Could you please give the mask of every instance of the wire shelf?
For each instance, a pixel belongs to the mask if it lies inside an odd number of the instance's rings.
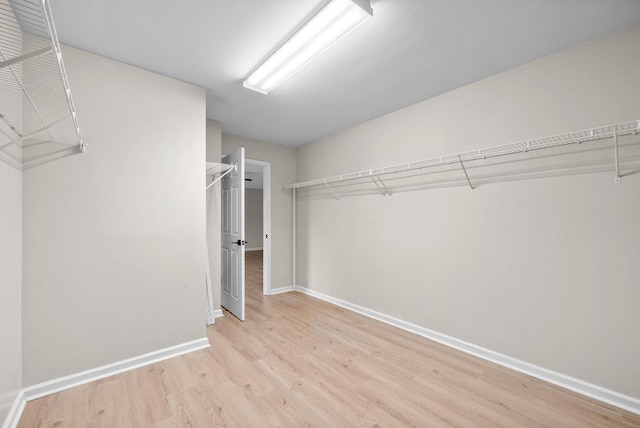
[[[640,133],[640,120],[605,126],[513,143],[427,159],[408,163],[349,173],[290,184],[282,187],[286,190],[298,189],[315,186],[327,186],[331,184],[364,178],[378,178],[385,175],[401,173],[434,167],[460,164],[464,167],[464,163],[509,155],[521,154],[533,151],[611,138]]]
[[[86,145],[82,139],[76,113],[48,0],[0,0],[0,94],[0,154],[5,162],[22,169],[46,160],[85,150]]]

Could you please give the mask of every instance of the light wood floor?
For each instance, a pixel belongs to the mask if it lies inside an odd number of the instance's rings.
[[[268,297],[261,295],[261,252],[247,253],[247,320],[243,323],[228,313],[207,330],[211,348],[141,368],[27,403],[19,427],[205,427],[218,426],[251,427],[304,426],[327,427],[341,426],[426,427],[453,426],[640,427],[640,417],[487,362],[296,292]]]

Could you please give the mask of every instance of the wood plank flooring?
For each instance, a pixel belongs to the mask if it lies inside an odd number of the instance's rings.
[[[243,323],[228,313],[207,330],[211,348],[168,360],[29,402],[23,412],[20,427],[274,427],[400,426],[423,427],[457,426],[462,427],[640,427],[640,416],[607,405],[460,352],[302,294],[293,292],[274,296],[262,296],[262,252],[248,252],[247,257],[247,320]]]

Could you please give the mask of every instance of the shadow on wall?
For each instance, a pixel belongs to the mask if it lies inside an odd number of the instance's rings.
[[[504,157],[464,162],[464,170],[458,161],[447,165],[429,167],[403,172],[395,172],[378,175],[376,181],[370,176],[327,184],[320,184],[297,189],[297,200],[334,199],[371,194],[388,195],[402,192],[462,186],[477,188],[489,184],[512,181],[593,173],[610,172],[612,182],[615,177],[615,158],[612,144],[606,145],[590,146],[586,144],[559,147],[547,150],[544,155],[531,153],[513,154]],[[619,169],[621,178],[640,173],[640,139],[637,134],[619,143]]]

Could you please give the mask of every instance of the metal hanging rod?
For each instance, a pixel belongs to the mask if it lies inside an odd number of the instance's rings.
[[[611,138],[615,139],[616,160],[617,159],[617,140],[620,136],[636,134],[640,133],[640,120],[633,121],[593,128],[497,146],[491,147],[444,156],[380,168],[366,170],[290,184],[283,186],[285,190],[304,188],[314,186],[329,186],[329,184],[370,177],[375,177],[380,180],[379,176],[459,163],[463,170],[469,186],[474,189],[464,166],[467,162],[509,155],[524,153],[531,151]],[[619,173],[616,161],[616,182],[619,182]]]

